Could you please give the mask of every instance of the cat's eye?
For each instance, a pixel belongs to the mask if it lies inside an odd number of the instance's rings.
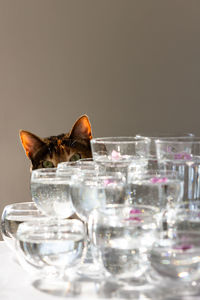
[[[79,153],[75,153],[70,159],[70,161],[76,161],[80,159],[81,159],[81,155]]]
[[[45,168],[53,168],[54,166],[52,162],[47,160],[45,161],[43,161],[42,166]]]

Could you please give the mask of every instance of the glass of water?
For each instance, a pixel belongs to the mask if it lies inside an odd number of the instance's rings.
[[[179,138],[183,137],[192,138],[194,137],[194,134],[190,133],[171,133],[167,132],[163,133],[157,133],[159,132],[150,135],[142,134],[137,134],[136,136],[137,138],[141,138],[148,137],[150,140],[149,154],[147,160],[147,168],[156,170],[160,167],[158,167],[158,162],[156,152],[156,148],[155,141],[158,139],[162,140],[164,138],[171,138],[171,137],[175,138]]]
[[[76,169],[72,168],[64,169],[50,168],[52,169],[41,169],[33,170],[31,178],[31,189],[32,199],[35,203],[39,210],[48,216],[62,218],[66,218],[71,216],[74,212],[74,210],[71,202],[70,185],[72,177],[75,173]]]
[[[78,220],[50,219],[47,219],[36,222],[25,222],[18,227],[16,238],[17,238],[16,247],[19,260],[25,270],[29,271],[27,268],[27,264],[36,269],[32,279],[34,286],[41,290],[47,290],[51,293],[56,291],[57,295],[63,295],[67,290],[68,282],[73,281],[76,276],[76,269],[83,259],[85,251],[85,240],[86,234],[84,226],[82,222]]]
[[[159,139],[155,141],[156,145],[157,155],[158,160],[159,168],[163,170],[173,170],[177,172],[179,177],[184,183],[184,192],[183,199],[184,201],[191,200],[200,200],[200,186],[199,182],[200,170],[200,137],[183,137],[181,138],[167,138]]]
[[[174,171],[150,170],[142,172],[132,172],[132,168],[128,173],[128,183],[130,199],[131,203],[137,204],[152,205],[160,209],[161,210],[175,206],[175,204],[181,201],[183,196],[183,182],[178,178],[178,174]]]
[[[148,260],[147,255],[153,244],[157,238],[157,227],[155,215],[156,215],[157,211],[154,207],[142,205],[109,204],[104,207],[93,210],[89,218],[89,232],[92,245],[94,259],[102,268],[104,275],[107,280],[113,280],[121,284],[133,286],[143,285],[146,281],[145,277],[141,275],[148,269]]]
[[[16,234],[19,224],[20,224],[26,221],[29,221],[43,217],[44,218],[45,217],[37,208],[34,202],[24,202],[20,203],[16,203],[5,206],[5,207],[2,214],[1,221],[1,230],[2,236],[4,240],[10,249],[15,251],[15,244]]]
[[[71,194],[73,206],[78,217],[85,223],[86,229],[88,232],[88,219],[91,212],[94,208],[107,205],[105,203],[123,203],[126,201],[125,178],[121,173],[117,173],[109,175],[101,175],[97,173],[89,171],[91,172],[85,172],[74,175],[72,184],[71,185]],[[100,275],[100,271],[97,265],[93,261],[91,250],[90,239],[88,236],[87,245],[87,251],[86,260],[83,265],[79,272],[81,275],[94,278],[98,278]]]
[[[122,172],[126,177],[127,173],[127,168],[130,163],[134,160],[142,159],[146,158],[149,152],[149,148],[150,140],[147,138],[123,137],[103,137],[101,138],[96,138],[91,140],[91,147],[92,151],[93,159],[99,164],[101,172]]]
[[[167,290],[169,293],[169,285],[170,287],[170,296],[181,295],[188,295],[199,294],[200,290],[199,279],[200,281],[200,232],[196,230],[189,229],[189,228],[181,230],[176,228],[172,235],[166,236],[166,233],[158,239],[153,245],[149,257],[152,270],[148,273],[150,274],[149,281],[157,287],[162,295],[166,295]]]

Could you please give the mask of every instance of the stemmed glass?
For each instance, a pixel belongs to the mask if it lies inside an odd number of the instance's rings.
[[[124,190],[124,186],[125,178],[121,173],[113,174],[102,175],[95,172],[84,172],[73,176],[73,182],[71,185],[71,192],[72,202],[75,210],[80,219],[84,222],[88,232],[88,221],[89,215],[93,209],[97,207],[106,205],[106,203],[122,203],[126,200],[126,196]],[[84,265],[80,268],[79,273],[87,277],[99,278],[100,274],[100,270],[96,264],[92,263],[93,261],[91,255],[90,240],[88,236],[88,243],[87,256],[89,264],[87,264],[87,260]],[[115,193],[112,192],[115,190]]]

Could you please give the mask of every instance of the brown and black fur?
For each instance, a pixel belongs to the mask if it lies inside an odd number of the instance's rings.
[[[42,139],[34,134],[27,131],[21,130],[20,135],[21,141],[27,156],[31,161],[33,170],[36,169],[46,167],[56,167],[58,163],[66,161],[75,160],[82,158],[88,158],[92,156],[91,152],[90,141],[92,137],[91,126],[88,118],[85,114],[76,121],[69,133],[50,137]]]

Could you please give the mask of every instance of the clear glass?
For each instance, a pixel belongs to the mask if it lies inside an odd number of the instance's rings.
[[[177,172],[179,177],[184,183],[184,195],[183,197],[185,201],[190,200],[200,200],[200,186],[199,182],[200,170],[200,138],[196,137],[193,138],[189,137],[190,138],[184,137],[186,138],[168,138],[155,141],[156,145],[159,168],[163,170],[173,170]]]
[[[8,246],[11,250],[15,251],[15,244],[16,234],[19,224],[20,224],[26,221],[29,221],[43,217],[45,217],[37,208],[34,202],[24,202],[22,203],[16,203],[5,206],[5,207],[2,214],[1,221],[1,233],[4,240]]]
[[[98,173],[92,172],[87,173],[83,172],[83,173],[78,174],[73,177],[73,182],[71,185],[71,192],[72,202],[76,213],[80,219],[84,221],[86,228],[87,228],[88,219],[90,214],[93,209],[97,207],[106,205],[106,203],[114,203],[112,202],[120,203],[126,201],[126,192],[124,184],[125,180],[124,176],[120,173],[121,174],[113,174],[108,176],[102,175],[98,175]],[[98,266],[93,263],[92,255],[91,254],[90,239],[88,239],[86,260],[84,264],[79,273],[84,276],[95,278],[99,278],[101,270],[99,270]]]
[[[170,237],[165,235],[156,241],[153,246],[149,257],[151,265],[152,270],[149,274],[149,281],[161,289],[160,291],[163,296],[166,292],[167,288],[169,292],[169,285],[170,287],[170,293],[172,297],[176,295],[188,295],[199,294],[200,264],[200,235],[199,231],[189,230],[178,230]]]
[[[78,168],[77,162],[79,161],[74,161],[72,162],[64,162],[58,163],[57,168],[58,169],[69,169],[70,167],[70,169],[74,168]]]
[[[168,225],[169,231],[168,236],[172,236],[177,233],[175,232],[177,231],[184,230],[200,232],[200,201],[186,201],[178,203],[177,204],[174,209],[170,210],[169,213]]]
[[[155,216],[158,211],[153,207],[142,205],[130,205],[112,204],[101,208],[95,209],[91,214],[89,218],[89,233],[92,244],[92,251],[95,261],[101,266],[104,271],[104,276],[109,280],[113,280],[126,285],[137,285],[144,284],[145,278],[142,276],[148,267],[148,261],[147,256],[152,245],[157,238],[157,225]]]
[[[125,178],[122,173],[117,173],[113,174],[113,173],[105,175],[100,175],[93,173],[84,173],[73,176],[73,182],[71,185],[71,192],[72,202],[75,210],[78,216],[85,222],[87,222],[89,215],[93,209],[99,207],[104,206],[107,204],[120,203],[124,203],[127,201],[127,197],[125,185]]]
[[[183,196],[183,181],[178,179],[178,175],[175,171],[149,170],[145,172],[133,172],[130,168],[130,172],[128,174],[128,183],[130,199],[130,202],[136,204],[152,205],[156,207],[161,210],[168,208],[173,207],[176,203],[181,201]]]
[[[72,177],[75,173],[75,170],[72,168],[65,170],[55,168],[50,169],[38,169],[32,171],[31,182],[31,189],[32,199],[35,203],[39,210],[48,216],[56,217],[61,218],[66,218],[71,216],[74,212],[74,210],[71,202],[70,185]]]
[[[158,133],[153,132],[155,133],[150,135],[140,134],[138,134],[137,133],[136,138],[143,138],[147,137],[150,139],[150,143],[148,159],[148,168],[151,169],[158,169],[158,165],[156,153],[156,149],[155,140],[160,139],[167,138],[171,138],[171,137],[175,138],[179,138],[183,137],[192,138],[195,136],[193,133],[166,133]]]
[[[101,171],[105,173],[108,172],[122,172],[126,175],[127,170],[127,166],[129,165],[131,161],[139,158],[143,158],[148,157],[150,140],[147,138],[123,137],[104,137],[91,140],[91,146],[93,158],[100,166]]]
[[[91,158],[87,158],[85,159],[81,159],[75,162],[63,162],[58,164],[57,168],[59,172],[61,171],[70,170],[74,169],[73,170],[74,173],[79,172],[83,173],[83,172],[87,173],[93,172],[97,172],[99,171],[99,167],[97,163]]]
[[[175,207],[177,203],[182,201],[183,195],[183,182],[178,178],[178,174],[174,171],[147,170],[146,172],[132,172],[131,168],[128,177],[129,203],[132,204],[136,204],[153,206],[158,209],[157,219],[160,230],[167,229],[168,219],[170,216],[170,211]]]
[[[155,140],[159,139],[163,139],[169,138],[178,139],[183,137],[184,138],[193,138],[196,136],[192,133],[171,133],[167,132],[163,133],[155,133],[154,131],[154,133],[150,135],[151,134],[145,135],[147,134],[138,134],[137,133],[136,138],[145,138],[145,137],[150,139],[150,152],[149,154],[154,156],[156,153]]]
[[[50,291],[56,290],[58,295],[63,294],[64,289],[67,293],[67,286],[68,282],[73,281],[76,276],[76,272],[77,268],[83,259],[85,250],[85,240],[86,234],[84,226],[82,222],[78,220],[62,220],[49,219],[44,221],[34,222],[25,222],[18,227],[17,235],[16,236],[17,240],[16,244],[17,252],[20,262],[26,271],[29,271],[26,266],[28,264],[35,268],[36,270],[32,279],[34,285],[39,289],[43,289],[48,286]]]

